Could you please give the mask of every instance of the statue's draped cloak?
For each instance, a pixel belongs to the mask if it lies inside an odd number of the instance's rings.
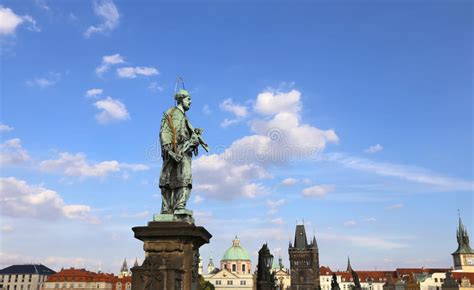
[[[160,178],[159,186],[162,187],[173,189],[181,187],[192,187],[192,171],[191,167],[192,157],[192,152],[184,153],[181,161],[177,162],[169,156],[168,152],[171,151],[175,153],[179,153],[185,142],[191,138],[194,129],[187,118],[186,114],[178,107],[172,107],[164,114],[161,121],[160,132],[161,153],[163,158],[163,163]]]

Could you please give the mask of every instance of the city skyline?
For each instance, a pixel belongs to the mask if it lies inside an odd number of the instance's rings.
[[[157,184],[161,163],[158,135],[162,113],[172,105],[176,77],[182,76],[193,100],[188,116],[194,126],[204,128],[203,135],[212,150],[200,153],[193,161],[194,186],[188,208],[194,211],[195,221],[214,236],[200,251],[206,265],[211,255],[218,262],[236,235],[248,251],[255,268],[258,249],[266,242],[276,259],[280,254],[288,267],[288,242],[292,240],[297,221],[305,223],[307,235],[318,240],[321,266],[345,270],[348,255],[355,270],[392,269],[404,267],[451,267],[459,212],[471,236],[474,232],[474,216],[472,58],[473,4],[467,1],[399,3],[391,2],[292,2],[198,2],[96,1],[6,0],[0,4],[0,36],[2,65],[1,112],[1,210],[0,267],[36,261],[58,271],[58,267],[79,267],[116,273],[124,261],[144,260],[141,242],[133,238],[132,226],[144,226],[160,210],[161,198]]]

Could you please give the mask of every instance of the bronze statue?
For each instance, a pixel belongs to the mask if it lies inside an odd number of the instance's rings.
[[[161,154],[163,161],[160,177],[159,186],[161,190],[162,200],[161,214],[190,214],[186,208],[186,204],[190,196],[192,187],[192,171],[191,167],[192,155],[198,155],[198,146],[201,145],[208,152],[208,148],[201,136],[203,130],[192,126],[186,115],[191,105],[191,96],[187,90],[185,90],[184,87],[175,93],[176,106],[172,107],[165,112],[161,121],[160,134]]]

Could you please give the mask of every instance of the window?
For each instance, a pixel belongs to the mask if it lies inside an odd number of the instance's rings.
[[[242,272],[245,273],[246,269],[245,270],[246,266],[245,264],[242,264]]]
[[[246,285],[246,281],[245,280],[241,280],[240,283],[240,285]]]
[[[227,285],[233,285],[233,281],[231,280],[227,280]]]
[[[435,283],[439,282],[438,281],[438,278],[434,278]]]
[[[70,283],[70,288],[74,288],[74,283]]]
[[[221,280],[216,280],[216,285],[221,285]]]
[[[97,284],[97,288],[100,288],[100,284]]]
[[[232,264],[232,272],[235,272],[236,270],[236,264]]]
[[[59,283],[56,283],[54,288],[59,288]]]
[[[28,278],[28,282],[31,282],[32,280],[32,275],[30,274]]]
[[[175,290],[182,290],[182,281],[180,279],[176,279],[175,282]]]

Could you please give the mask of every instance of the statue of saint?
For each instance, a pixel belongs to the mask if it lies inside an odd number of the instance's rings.
[[[161,190],[162,200],[161,214],[185,214],[189,212],[186,208],[186,204],[190,196],[192,187],[192,170],[191,166],[193,153],[198,155],[198,147],[200,143],[207,152],[207,145],[201,137],[202,129],[193,128],[185,113],[190,109],[191,103],[191,95],[185,89],[181,89],[174,95],[177,105],[169,109],[165,112],[161,121],[160,134],[161,154],[163,161],[160,177],[159,186]]]

